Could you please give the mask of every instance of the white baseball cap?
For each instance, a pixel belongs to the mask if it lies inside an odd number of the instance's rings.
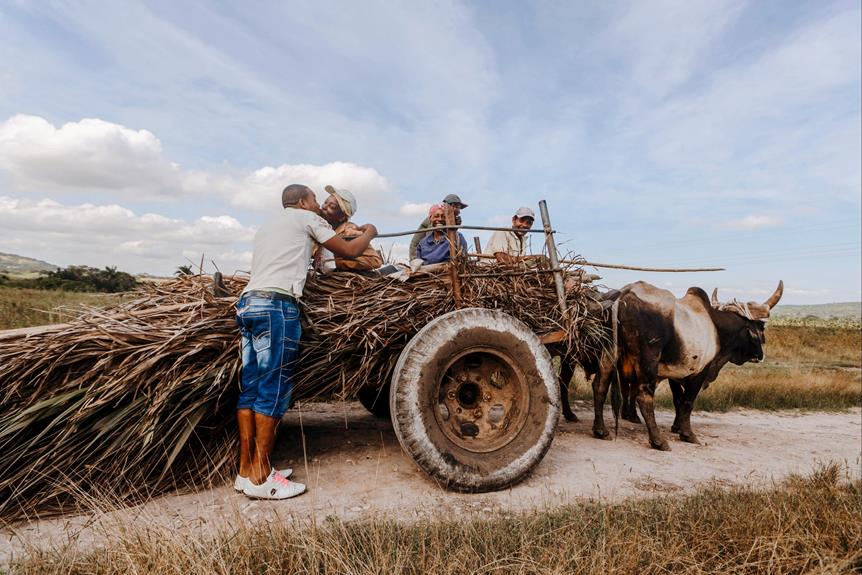
[[[528,207],[520,207],[515,213],[515,217],[522,218],[529,217],[535,220],[535,215],[532,209]]]
[[[335,188],[330,185],[325,185],[325,191],[332,195],[334,195],[342,211],[349,218],[355,214],[358,208],[357,206],[357,202],[353,194],[348,190]]]

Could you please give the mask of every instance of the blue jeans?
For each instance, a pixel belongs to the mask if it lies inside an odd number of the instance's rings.
[[[273,299],[244,294],[238,302],[236,320],[241,332],[242,358],[241,387],[237,409],[251,409],[256,413],[280,419],[289,408],[296,361],[301,337],[300,313],[295,301]]]

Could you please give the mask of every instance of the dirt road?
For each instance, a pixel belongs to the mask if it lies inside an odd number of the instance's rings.
[[[471,495],[446,492],[426,477],[400,449],[389,422],[376,419],[355,402],[331,404],[313,403],[289,413],[276,447],[275,462],[294,468],[296,479],[309,485],[308,493],[287,502],[256,502],[234,493],[230,484],[199,493],[159,498],[143,506],[102,515],[56,519],[0,530],[0,563],[21,552],[23,545],[58,545],[70,539],[86,546],[101,539],[115,525],[148,524],[186,531],[218,528],[236,523],[301,518],[335,516],[346,519],[378,515],[405,519],[441,515],[480,515],[502,510],[511,511],[555,505],[589,497],[611,500],[665,493],[681,493],[708,482],[762,484],[796,473],[807,473],[823,462],[838,461],[846,465],[848,477],[859,478],[862,446],[862,411],[818,413],[738,411],[721,414],[695,412],[692,423],[703,444],[685,444],[669,433],[673,412],[658,412],[658,422],[671,441],[672,452],[650,450],[644,427],[621,421],[620,436],[612,442],[591,438],[592,415],[581,404],[578,423],[560,421],[551,450],[529,479],[503,492]]]

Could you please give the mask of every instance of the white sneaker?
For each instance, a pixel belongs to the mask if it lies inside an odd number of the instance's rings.
[[[304,484],[293,482],[287,479],[274,470],[273,470],[265,482],[260,485],[255,485],[248,479],[242,492],[248,497],[254,499],[258,499],[281,500],[297,496],[305,492],[306,488]]]
[[[235,479],[234,486],[235,491],[242,492],[248,479],[247,477],[244,477],[238,474]],[[278,470],[277,473],[286,478],[289,478],[292,474],[293,471],[292,468],[285,468],[287,469]],[[273,472],[276,469],[271,468]]]

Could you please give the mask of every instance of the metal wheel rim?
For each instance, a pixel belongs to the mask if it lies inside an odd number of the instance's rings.
[[[530,395],[525,376],[519,367],[509,358],[498,350],[487,347],[473,347],[462,351],[447,363],[437,384],[433,409],[436,422],[447,439],[460,448],[473,453],[490,453],[503,448],[516,438],[526,424],[530,406]]]

